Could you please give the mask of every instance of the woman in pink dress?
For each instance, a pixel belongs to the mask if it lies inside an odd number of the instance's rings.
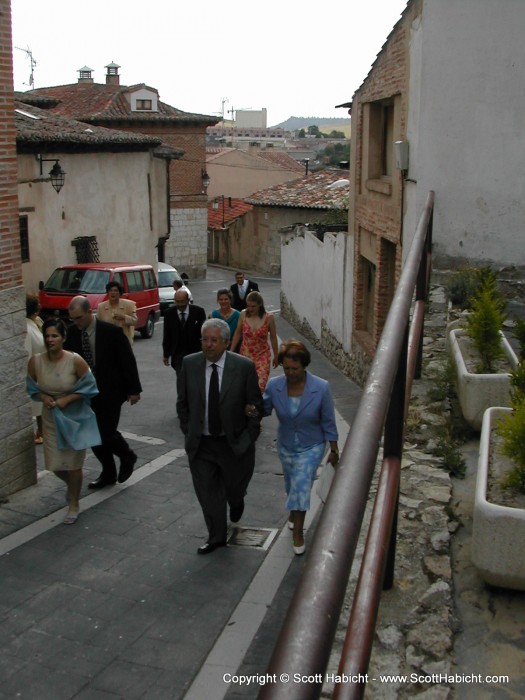
[[[275,319],[273,315],[266,312],[261,294],[256,291],[252,291],[247,296],[246,300],[247,308],[241,312],[237,328],[231,342],[231,347],[235,348],[242,339],[240,354],[250,358],[255,364],[261,392],[265,389],[268,380],[271,363],[275,369],[278,365],[278,351]],[[273,358],[273,364],[271,360],[270,346],[268,343],[269,336]]]

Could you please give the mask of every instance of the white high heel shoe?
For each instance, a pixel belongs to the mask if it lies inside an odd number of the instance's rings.
[[[295,544],[293,544],[293,550],[295,554],[296,555],[300,555],[304,554],[305,550],[305,544],[304,544],[300,546],[295,546]]]

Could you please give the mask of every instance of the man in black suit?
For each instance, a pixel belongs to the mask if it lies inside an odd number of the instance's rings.
[[[117,480],[117,472],[114,455],[120,457],[120,468],[118,474],[118,482],[123,483],[131,476],[137,457],[119,431],[118,426],[122,404],[127,400],[132,406],[139,401],[142,390],[135,358],[130,344],[120,327],[95,319],[88,299],[82,296],[75,296],[69,306],[69,315],[73,324],[68,330],[65,348],[82,356],[91,367],[100,393],[93,399],[91,404],[96,417],[102,441],[102,445],[91,448],[102,465],[102,471],[99,477],[88,485],[90,489],[98,489],[115,484]]]
[[[177,410],[181,429],[185,436],[185,445],[196,494],[202,509],[208,532],[208,541],[197,550],[199,554],[207,554],[226,544],[227,530],[227,503],[230,507],[230,520],[238,523],[244,510],[244,497],[254,469],[255,459],[255,443],[259,435],[262,412],[262,399],[254,363],[250,360],[227,350],[230,340],[228,323],[219,319],[209,319],[202,326],[202,352],[184,357],[178,387]]]
[[[252,291],[259,291],[258,284],[249,279],[245,279],[244,272],[238,272],[235,274],[236,284],[231,285],[230,289],[233,296],[232,307],[240,311],[246,308],[246,296]]]
[[[202,307],[189,303],[189,297],[186,291],[179,289],[174,296],[175,305],[167,309],[164,315],[163,350],[163,363],[169,367],[171,357],[171,365],[175,371],[178,379],[182,365],[183,358],[187,355],[201,351],[201,329],[206,317],[205,311]]]

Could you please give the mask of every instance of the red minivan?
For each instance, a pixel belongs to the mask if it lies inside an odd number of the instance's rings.
[[[42,317],[59,316],[68,320],[68,307],[72,298],[77,295],[87,296],[95,313],[100,302],[107,300],[106,286],[108,282],[113,281],[120,283],[124,290],[122,297],[136,301],[137,319],[136,330],[140,332],[143,338],[152,338],[154,331],[154,325],[160,316],[160,307],[157,281],[154,269],[151,265],[120,262],[109,262],[107,263],[88,263],[61,266],[55,270],[45,284],[40,281],[39,292]]]

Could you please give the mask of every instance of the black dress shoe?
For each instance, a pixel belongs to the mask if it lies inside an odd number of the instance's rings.
[[[208,542],[198,548],[197,553],[203,555],[211,553],[218,548],[226,546],[226,541],[222,541],[224,542],[220,542],[210,543]]]
[[[230,506],[230,521],[233,523],[237,523],[241,518],[243,514],[245,505],[243,500],[236,506]]]
[[[89,489],[100,489],[105,487],[114,485],[116,482],[116,480],[106,480],[103,476],[99,476],[97,479],[89,483],[88,486]]]
[[[118,483],[124,483],[128,479],[129,479],[133,472],[135,464],[137,460],[137,455],[132,452],[126,456],[121,459],[121,463],[120,470],[118,476]]]

